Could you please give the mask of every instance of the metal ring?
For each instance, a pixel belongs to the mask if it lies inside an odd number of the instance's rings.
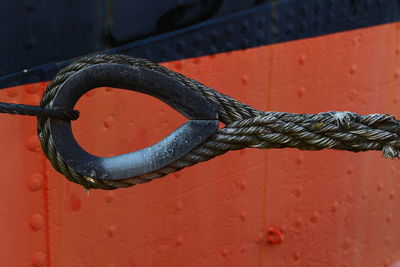
[[[149,147],[133,152],[112,157],[97,157],[83,150],[74,137],[71,128],[71,122],[54,119],[50,119],[50,130],[55,147],[68,166],[78,173],[97,179],[116,180],[139,176],[159,169],[179,159],[215,133],[218,127],[218,107],[201,95],[174,78],[154,70],[121,64],[109,63],[102,63],[85,68],[75,73],[63,83],[51,104],[52,108],[72,109],[83,94],[97,87],[112,87],[131,90],[151,95],[165,102],[190,120],[159,142]]]

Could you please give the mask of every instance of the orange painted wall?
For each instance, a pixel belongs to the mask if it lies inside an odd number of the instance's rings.
[[[356,153],[337,151],[308,152],[291,149],[265,151],[254,149],[230,152],[209,162],[197,165],[153,182],[122,190],[106,191],[93,190],[89,194],[54,171],[42,153],[36,134],[35,118],[1,115],[0,119],[2,152],[0,158],[3,184],[0,190],[0,256],[2,266],[102,266],[106,267],[133,266],[238,266],[366,267],[387,266],[400,260],[400,162],[384,159],[379,152]],[[258,109],[302,113],[315,113],[332,110],[347,110],[362,113],[390,113],[400,117],[400,22],[385,25],[285,43],[163,64]],[[79,142],[92,153],[105,156],[123,153],[147,146],[161,139],[185,120],[166,105],[150,97],[126,91],[100,88],[81,99],[77,107],[81,112],[81,119],[72,123]],[[30,104],[38,104],[46,83],[41,83],[8,89],[1,92],[0,101]]]

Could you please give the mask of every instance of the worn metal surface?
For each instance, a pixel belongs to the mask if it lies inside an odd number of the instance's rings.
[[[0,257],[4,266],[255,266],[281,267],[292,266],[315,267],[341,266],[358,267],[395,266],[400,259],[400,217],[398,211],[400,203],[400,162],[381,158],[379,151],[360,154],[339,151],[302,152],[292,149],[263,151],[254,149],[232,152],[206,163],[195,166],[161,180],[127,189],[110,192],[94,191],[89,194],[54,171],[41,153],[35,131],[36,119],[5,115],[0,117],[1,129],[13,129],[2,133],[2,153],[0,157],[4,182],[0,196],[1,219],[0,224]],[[400,87],[400,23],[384,25],[313,38],[167,63],[167,67],[184,74],[259,109],[303,113],[315,113],[331,110],[352,110],[359,113],[391,113],[399,117]],[[166,105],[150,97],[107,88],[99,88],[87,94],[77,105],[82,117],[72,124],[77,139],[88,151],[100,156],[110,156],[145,147],[158,141],[186,120]],[[37,104],[45,85],[39,83],[2,91],[0,97],[2,101]]]
[[[175,79],[157,71],[144,67],[111,63],[104,63],[85,68],[75,73],[63,83],[52,101],[52,107],[68,110],[72,110],[80,98],[89,91],[98,87],[109,86],[143,93],[160,99],[190,120],[188,121],[158,143],[140,150],[110,157],[97,157],[82,149],[74,137],[71,128],[71,121],[65,121],[54,119],[50,121],[50,129],[51,135],[43,138],[51,138],[57,151],[57,156],[67,163],[70,168],[79,173],[96,179],[119,180],[138,176],[156,171],[178,160],[215,133],[218,127],[218,107],[199,93]]]

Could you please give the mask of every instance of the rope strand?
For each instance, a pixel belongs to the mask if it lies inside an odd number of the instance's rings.
[[[36,116],[40,117],[53,118],[65,120],[75,120],[79,118],[79,111],[73,110],[68,110],[52,108],[52,109],[40,107],[40,106],[25,105],[21,104],[5,103],[0,102],[0,113],[16,114],[21,115]]]

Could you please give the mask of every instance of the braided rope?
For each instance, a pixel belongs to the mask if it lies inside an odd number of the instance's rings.
[[[163,73],[178,80],[199,93],[218,106],[219,119],[227,126],[219,130],[206,141],[172,164],[153,172],[131,178],[119,180],[102,180],[89,177],[76,172],[67,165],[56,149],[50,131],[50,118],[38,117],[38,133],[43,150],[57,171],[61,173],[70,180],[87,188],[113,189],[127,187],[153,180],[197,163],[207,161],[230,150],[242,149],[246,147],[263,148],[283,148],[287,147],[305,150],[319,150],[327,148],[357,152],[372,150],[381,150],[386,158],[400,158],[400,122],[393,117],[385,114],[360,115],[352,112],[328,112],[316,114],[298,114],[278,112],[262,112],[218,92],[180,74],[143,59],[137,59],[122,55],[97,55],[89,57],[82,58],[60,71],[55,78],[48,86],[42,98],[41,107],[52,108],[52,101],[63,83],[76,72],[86,67],[102,63],[116,63],[142,67]]]

